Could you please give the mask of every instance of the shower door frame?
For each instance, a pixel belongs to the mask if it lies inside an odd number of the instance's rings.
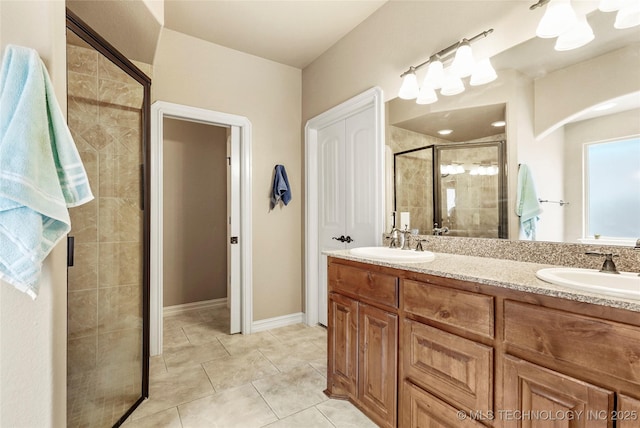
[[[142,130],[141,134],[143,155],[142,180],[143,234],[143,261],[142,306],[143,310],[142,347],[142,380],[141,396],[120,418],[114,425],[114,427],[120,426],[149,395],[149,319],[150,307],[149,302],[150,286],[150,185],[150,93],[151,79],[113,46],[98,34],[75,14],[67,8],[66,13],[66,29],[71,31],[98,52],[112,62],[132,78],[142,85],[144,92],[142,110]]]

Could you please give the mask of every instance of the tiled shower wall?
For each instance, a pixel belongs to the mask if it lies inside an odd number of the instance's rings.
[[[140,206],[140,167],[142,160],[141,127],[142,86],[93,49],[69,44],[67,48],[68,74],[68,122],[87,172],[95,198],[91,203],[70,210],[72,226],[70,235],[75,238],[75,262],[68,272],[68,426],[81,425],[89,420],[93,426],[110,426],[140,397],[142,334],[142,239],[143,212]],[[146,73],[151,73],[150,65],[136,64]],[[102,407],[89,400],[102,401]]]

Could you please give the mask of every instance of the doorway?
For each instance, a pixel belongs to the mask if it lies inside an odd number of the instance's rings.
[[[357,239],[353,246],[374,245],[381,245],[384,222],[384,160],[385,156],[384,143],[384,107],[382,89],[375,87],[309,120],[305,128],[305,159],[306,191],[305,216],[305,303],[306,323],[312,326],[326,321],[327,288],[326,279],[326,256],[322,255],[322,251],[335,248],[325,248],[323,243],[334,242],[332,235],[327,238],[323,224],[323,199],[326,193],[320,180],[324,180],[326,172],[319,161],[322,157],[321,146],[328,148],[338,148],[340,143],[331,144],[332,138],[324,138],[329,144],[322,145],[324,131],[340,122],[346,122],[364,112],[368,118],[366,128],[370,130],[370,135],[362,141],[367,145],[367,162],[356,165],[343,166],[349,174],[349,183],[366,183],[366,188],[361,188],[356,184],[348,193],[338,208],[346,209],[345,205],[362,205],[362,197],[369,199],[367,214],[368,231],[360,236],[367,236],[363,240]],[[360,149],[357,142],[360,129],[356,129],[351,140],[354,144],[350,144],[354,150]],[[357,229],[356,224],[361,222],[346,219],[353,230]],[[339,138],[346,142],[348,133]],[[334,188],[344,185],[336,181]],[[336,170],[336,177],[345,172]],[[360,174],[365,174],[368,179],[362,180]],[[337,154],[333,159],[339,159],[341,154]],[[332,137],[327,132],[326,137]]]
[[[231,198],[228,189],[228,140],[231,132],[230,128],[175,119],[165,118],[163,126],[163,176],[164,180],[163,199],[164,238],[163,297],[164,315],[217,306],[226,306],[228,274],[227,254],[230,247],[227,228],[229,215],[228,202]],[[229,319],[227,315],[225,332],[230,334]]]
[[[151,198],[152,202],[151,217],[151,269],[150,310],[151,314],[150,331],[150,351],[152,356],[162,354],[163,302],[164,276],[163,272],[164,248],[164,221],[163,212],[164,206],[163,191],[164,187],[163,162],[164,118],[176,119],[229,128],[230,136],[230,177],[229,192],[231,196],[229,236],[230,242],[228,258],[229,264],[230,285],[228,295],[230,314],[230,332],[247,334],[251,333],[252,313],[251,207],[251,123],[244,117],[161,101],[157,101],[152,105],[151,126]]]

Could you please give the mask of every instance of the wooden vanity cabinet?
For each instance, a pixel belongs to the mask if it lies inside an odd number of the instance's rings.
[[[556,428],[640,428],[640,313],[464,281],[330,258],[329,267],[329,331],[328,394],[332,397],[348,398],[380,426],[464,428],[530,428],[552,426]]]
[[[397,313],[398,295],[398,278],[393,276],[370,270],[330,262],[328,271],[329,285],[328,366],[327,393],[330,397],[349,399],[381,427],[395,427],[397,416],[397,375],[398,317]]]

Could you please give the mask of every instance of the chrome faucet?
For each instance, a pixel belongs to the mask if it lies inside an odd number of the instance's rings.
[[[417,242],[416,248],[415,250],[419,252],[423,252],[424,250],[423,246],[423,242],[427,242],[427,240],[425,239],[418,239],[418,244]]]
[[[585,255],[596,256],[605,256],[605,260],[601,269],[600,268],[600,272],[616,274],[621,273],[617,269],[615,264],[613,261],[613,257],[617,257],[619,255],[610,253],[605,253],[593,251],[594,252],[586,252]]]
[[[403,241],[401,248],[403,250],[410,250],[410,238],[411,232],[408,228],[408,225],[405,225],[405,229],[404,230],[399,233],[401,233],[403,237],[402,241]]]
[[[401,232],[399,232],[401,231],[394,226],[393,226],[391,231],[389,235],[390,239],[389,248],[397,248],[399,243],[398,237]]]
[[[441,236],[448,233],[449,232],[449,228],[445,226],[445,227],[440,228],[438,227],[438,223],[434,223],[433,233],[433,235],[440,236]]]

